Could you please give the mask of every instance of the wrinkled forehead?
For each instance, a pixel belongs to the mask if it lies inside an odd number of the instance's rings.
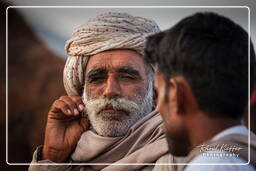
[[[126,67],[126,68],[129,67],[139,71],[141,75],[146,74],[146,67],[144,62],[140,54],[136,53],[135,51],[129,50],[110,50],[112,51],[108,51],[100,53],[99,53],[90,57],[85,70],[86,72],[84,73],[87,73],[95,69],[103,69],[107,71],[113,71],[113,72],[121,68]]]

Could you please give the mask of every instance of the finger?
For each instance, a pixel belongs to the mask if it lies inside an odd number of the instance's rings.
[[[85,106],[81,97],[79,96],[70,96],[70,97],[76,104],[76,105],[80,112],[86,111],[85,110]]]
[[[68,105],[68,103],[67,105],[64,101],[60,100],[56,100],[53,104],[53,108],[52,112],[55,112],[56,113],[60,111],[66,115],[70,116],[71,114],[72,116],[72,113]]]
[[[75,115],[79,115],[79,112],[76,104],[70,97],[66,96],[61,96],[60,99],[61,100],[67,104],[71,110],[71,113]]]

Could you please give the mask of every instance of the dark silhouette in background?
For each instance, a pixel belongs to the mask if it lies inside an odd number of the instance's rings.
[[[32,154],[38,144],[43,144],[44,132],[48,109],[54,100],[65,93],[62,81],[62,75],[64,64],[64,59],[62,59],[47,48],[42,41],[37,38],[30,27],[26,22],[19,12],[15,9],[10,8],[8,11],[8,94],[8,160],[9,163],[30,163],[32,158]],[[1,22],[1,40],[0,44],[1,68],[0,76],[1,82],[0,88],[1,120],[1,136],[5,135],[5,112],[5,94],[6,96],[5,87],[5,58],[6,54],[5,47],[6,43],[5,42],[5,10],[10,5],[2,1],[0,2],[1,8],[0,20]],[[1,137],[1,162],[5,163],[5,138]],[[5,164],[5,170],[27,170],[28,166],[8,166]]]

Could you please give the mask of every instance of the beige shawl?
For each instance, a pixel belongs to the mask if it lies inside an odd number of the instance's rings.
[[[154,111],[149,114],[139,121],[133,126],[130,129],[124,137],[103,137],[98,135],[91,131],[83,133],[72,156],[73,162],[94,163],[112,163],[116,164],[129,163],[154,163],[157,159],[168,151],[168,148],[163,129],[163,124],[162,119],[158,112]],[[141,165],[89,165],[94,170],[98,170],[103,169],[104,171],[133,170],[141,168],[145,166]]]

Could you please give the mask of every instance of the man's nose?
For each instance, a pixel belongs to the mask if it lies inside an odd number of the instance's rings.
[[[121,89],[119,84],[117,80],[112,76],[110,76],[107,80],[105,89],[103,95],[105,97],[111,98],[116,97],[121,95]]]

